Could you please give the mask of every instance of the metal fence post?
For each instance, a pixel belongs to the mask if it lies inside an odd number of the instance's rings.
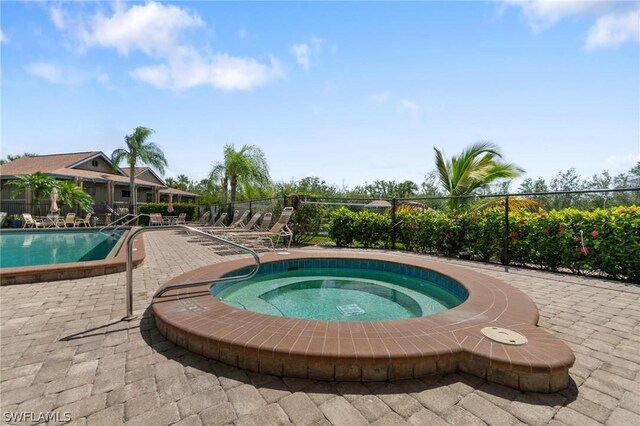
[[[504,244],[504,262],[505,272],[508,272],[509,262],[509,196],[505,194],[505,221]]]
[[[394,249],[396,248],[396,239],[397,235],[396,228],[397,223],[396,222],[396,210],[397,202],[396,197],[392,198],[392,212],[391,210],[392,218],[392,222],[391,243],[391,248]]]

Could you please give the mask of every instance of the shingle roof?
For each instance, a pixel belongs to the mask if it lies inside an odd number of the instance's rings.
[[[166,188],[168,189],[163,189],[158,192],[162,195],[168,195],[171,191],[174,195],[189,196],[196,197],[200,197],[200,195],[174,188]]]
[[[69,167],[97,155],[102,154],[100,151],[89,151],[87,152],[71,153],[63,154],[41,155],[29,157],[23,157],[0,166],[0,175],[5,176],[13,176],[38,172],[43,172],[58,177],[69,177],[71,178],[80,177],[86,180],[100,182],[111,181],[125,184],[129,184],[129,177],[113,173],[109,173],[71,168]],[[136,179],[137,184],[156,187],[162,187],[163,186],[144,180]]]
[[[100,153],[99,151],[84,152],[61,154],[42,155],[30,157],[22,157],[13,161],[4,164],[0,166],[0,174],[5,175],[17,175],[34,173],[39,171],[45,173],[51,173],[57,170],[74,164]]]

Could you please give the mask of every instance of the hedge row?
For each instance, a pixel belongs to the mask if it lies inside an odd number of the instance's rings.
[[[570,209],[533,213],[523,211],[513,212],[509,215],[509,264],[534,266],[550,270],[567,269],[576,273],[602,272],[610,277],[640,281],[640,208],[633,206],[597,210],[589,212]],[[396,238],[407,250],[449,256],[466,254],[475,259],[486,261],[502,261],[504,254],[504,210],[487,210],[457,214],[435,211],[420,213],[397,212]],[[329,234],[338,246],[389,247],[391,242],[392,226],[390,215],[366,211],[354,212],[342,207],[331,214]]]
[[[174,210],[170,213],[167,211],[168,203],[148,203],[137,206],[138,214],[144,214],[159,213],[165,216],[177,216],[182,213],[186,213],[186,221],[192,221],[197,219],[198,206],[192,203],[173,203]],[[143,215],[139,220],[139,224],[147,226],[149,222],[149,217]]]

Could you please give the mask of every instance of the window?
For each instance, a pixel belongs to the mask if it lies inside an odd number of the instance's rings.
[[[153,201],[153,193],[146,193],[146,202],[148,203],[152,203]]]
[[[121,197],[124,198],[130,198],[131,195],[130,190],[122,190],[121,193]]]
[[[94,187],[85,187],[84,190],[88,195],[95,196],[96,194],[96,188]]]
[[[98,160],[92,160],[92,166],[94,167],[98,167]]]

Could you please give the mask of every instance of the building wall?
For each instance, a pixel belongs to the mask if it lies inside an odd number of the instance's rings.
[[[75,168],[85,170],[101,172],[105,173],[114,174],[113,170],[110,165],[105,160],[100,157],[99,157],[89,160],[75,167]],[[93,165],[93,162],[97,162],[97,165]]]
[[[164,183],[160,181],[155,177],[153,175],[149,170],[145,170],[145,171],[136,176],[136,179],[139,179],[151,182],[158,185],[163,186],[164,186]]]

